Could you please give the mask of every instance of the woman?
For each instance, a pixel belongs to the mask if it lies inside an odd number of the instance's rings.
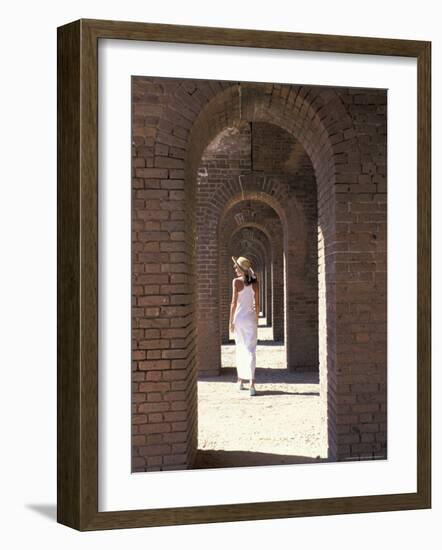
[[[237,276],[232,283],[232,298],[229,323],[231,332],[234,332],[236,345],[236,363],[238,378],[238,390],[244,389],[243,382],[246,379],[250,380],[250,396],[256,395],[255,382],[257,329],[259,314],[259,290],[256,276],[251,266],[251,262],[245,257],[236,258],[232,256],[235,272]]]

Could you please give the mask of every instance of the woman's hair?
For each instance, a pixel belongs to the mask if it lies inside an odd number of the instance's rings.
[[[255,282],[257,282],[257,278],[256,275],[253,276],[248,273],[243,272],[244,274],[244,284],[247,286]]]

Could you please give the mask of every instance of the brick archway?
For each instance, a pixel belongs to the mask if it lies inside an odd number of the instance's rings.
[[[192,129],[191,137],[201,148],[194,150],[188,173],[191,179],[198,161],[203,155],[204,144],[208,144],[225,128],[240,125],[243,120],[269,122],[283,128],[297,139],[308,155],[313,165],[317,187],[318,245],[318,272],[324,274],[319,279],[319,361],[321,384],[321,417],[326,435],[324,444],[331,459],[338,456],[336,420],[337,416],[337,401],[334,394],[336,385],[336,352],[335,281],[334,245],[336,226],[335,200],[336,184],[349,182],[346,163],[340,161],[350,157],[355,148],[355,132],[352,119],[347,113],[341,100],[333,90],[309,88],[308,94],[303,93],[303,89],[288,87],[285,99],[273,92],[268,94],[256,89],[252,83],[242,86],[228,88],[222,92],[203,109]],[[210,211],[216,212],[236,182],[232,181],[230,186],[219,192],[219,197],[212,198]],[[290,358],[290,340],[288,332],[292,328],[292,334],[296,334],[290,321],[286,321],[285,340]],[[240,196],[244,197],[244,179],[238,181],[241,188]],[[296,262],[290,274],[290,278],[296,274]],[[220,336],[215,323],[215,334],[218,341]],[[285,203],[287,197],[281,194],[280,198]],[[284,228],[286,236],[288,228],[286,220]],[[292,299],[294,293],[287,293]],[[220,348],[217,344],[212,350]],[[284,250],[288,249],[285,241]],[[254,199],[260,200],[257,194]]]
[[[248,201],[248,204],[253,205],[253,212],[261,218],[259,222],[251,219],[245,219],[243,215],[235,214],[236,208],[232,206],[223,218],[222,230],[219,237],[220,249],[219,262],[220,288],[221,339],[224,343],[228,341],[227,321],[229,314],[231,295],[231,255],[237,255],[241,253],[240,249],[230,246],[229,251],[223,243],[228,242],[228,235],[231,243],[236,234],[246,228],[255,229],[254,240],[259,240],[262,247],[266,250],[267,260],[263,274],[265,278],[262,292],[266,291],[261,302],[265,307],[267,325],[273,327],[273,336],[276,341],[284,342],[284,303],[283,240],[282,222],[275,210],[266,204],[255,201]],[[236,204],[240,209],[243,201]],[[249,251],[245,250],[244,255]]]
[[[283,229],[283,266],[279,262],[277,267],[284,273],[283,292],[287,298],[284,328],[284,340],[286,344],[287,364],[293,368],[317,365],[317,350],[318,344],[315,332],[311,325],[317,322],[317,309],[308,302],[314,301],[317,294],[316,277],[312,283],[312,288],[306,288],[304,272],[298,268],[306,264],[307,231],[302,209],[296,200],[296,196],[289,196],[285,185],[275,178],[269,182],[265,176],[250,175],[242,178],[242,189],[239,182],[232,181],[227,189],[223,188],[215,195],[206,213],[204,227],[204,238],[199,241],[197,247],[198,283],[198,305],[200,334],[199,361],[201,370],[207,373],[209,364],[212,373],[219,373],[221,366],[221,333],[219,313],[221,299],[218,290],[220,286],[219,273],[230,263],[228,258],[224,257],[221,262],[219,244],[221,238],[220,229],[229,210],[239,203],[252,200],[270,206],[277,214]],[[296,311],[299,307],[307,312],[297,316]]]
[[[253,268],[257,275],[260,282],[260,309],[267,320],[271,313],[267,301],[267,297],[269,289],[267,278],[272,259],[272,248],[268,236],[262,229],[258,229],[247,225],[243,225],[238,227],[232,232],[230,227],[222,233],[230,235],[226,239],[227,244],[226,248],[222,246],[223,240],[220,241],[221,246],[220,255],[220,273],[221,277],[220,286],[220,292],[225,285],[229,289],[228,300],[224,301],[221,295],[220,306],[220,311],[221,333],[223,339],[225,327],[228,327],[228,323],[231,297],[231,281],[232,277],[230,273],[225,272],[226,277],[224,277],[223,262],[225,261],[233,273],[233,265],[231,261],[231,255],[239,255],[248,257],[252,262]],[[223,255],[223,249],[228,253]]]
[[[197,175],[204,149],[224,128],[235,128],[245,121],[255,125],[269,123],[287,130],[306,152],[311,161],[317,186],[319,285],[319,312],[321,393],[331,396],[323,411],[323,422],[328,425],[328,450],[331,459],[370,456],[386,450],[386,347],[382,331],[386,321],[385,293],[386,289],[386,182],[385,92],[374,90],[333,89],[307,86],[200,81],[136,77],[133,81],[134,214],[133,227],[133,411],[133,471],[188,467],[193,463],[197,442],[196,347],[198,331],[195,315],[195,264]],[[371,414],[373,422],[368,428],[377,430],[376,437],[362,425]],[[366,373],[370,373],[376,381],[369,384]],[[368,346],[375,341],[379,347],[374,351]]]
[[[267,209],[274,213],[274,216],[266,216],[258,223],[253,219],[244,219],[242,216],[237,222],[236,229],[231,230],[232,235],[243,228],[251,228],[263,233],[261,240],[267,239],[267,246],[270,246],[269,263],[264,273],[266,290],[265,295],[266,309],[265,313],[267,326],[271,326],[273,330],[273,339],[277,342],[284,343],[284,288],[283,235],[281,221],[276,213],[271,209]],[[221,284],[221,290],[228,285],[228,277],[223,275],[224,260],[221,258],[220,262]],[[224,302],[221,295],[221,311],[223,316],[227,315],[230,307],[230,302]],[[254,210],[255,208],[258,203],[254,203]],[[236,252],[238,251],[233,251],[232,256]],[[227,257],[225,262],[229,262]]]
[[[260,302],[262,311],[268,327],[274,327],[275,323],[274,314],[272,303],[274,295],[271,276],[273,267],[277,258],[276,250],[279,245],[282,252],[282,232],[279,238],[275,237],[272,230],[269,230],[264,224],[249,222],[245,221],[234,228],[228,227],[228,234],[230,234],[229,247],[231,256],[239,253],[246,256],[248,252],[248,246],[243,246],[241,239],[244,235],[247,239],[247,244],[250,242],[260,248],[263,259],[258,268],[258,279],[261,283],[260,287],[261,297]],[[231,290],[227,299],[224,303],[222,296],[220,309],[221,315],[221,327],[225,326],[225,321],[228,317],[231,298]],[[221,282],[220,289],[229,284],[228,277],[224,277],[222,269],[223,259],[220,259],[221,275]],[[236,249],[238,234],[240,234],[239,241],[240,249]],[[280,277],[281,283],[283,280],[283,274],[281,269]],[[282,318],[282,328],[283,330],[283,307],[281,308]],[[278,341],[283,338],[279,335]],[[225,335],[222,330],[222,337]],[[226,263],[230,258],[226,258]]]

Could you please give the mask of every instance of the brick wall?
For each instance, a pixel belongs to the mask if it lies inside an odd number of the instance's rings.
[[[387,344],[387,247],[387,207],[386,92],[372,90],[368,94],[354,88],[342,97],[354,123],[352,147],[345,158],[346,164],[338,165],[336,185],[336,218],[337,228],[336,239],[339,250],[336,255],[336,299],[340,331],[337,337],[337,377],[336,400],[342,404],[337,416],[337,426],[339,431],[338,456],[353,458],[385,457],[387,452],[387,416],[386,412],[387,390],[386,366]]]

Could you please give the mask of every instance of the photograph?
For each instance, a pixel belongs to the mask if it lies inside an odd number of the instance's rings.
[[[312,464],[349,461],[387,460],[387,103],[388,89],[312,85],[308,83],[230,81],[131,75],[131,198],[131,354],[132,374],[131,453],[132,473],[178,470]]]
[[[276,0],[270,5],[249,0],[209,4],[200,0],[160,2],[124,1],[24,2],[3,5],[2,167],[3,313],[2,455],[3,545],[4,549],[82,550],[140,548],[198,550],[271,549],[288,544],[315,550],[432,549],[441,536],[442,401],[436,394],[442,383],[442,312],[442,217],[437,216],[442,199],[442,116],[442,37],[438,2],[398,3],[375,0],[360,7],[347,0],[294,3]]]

